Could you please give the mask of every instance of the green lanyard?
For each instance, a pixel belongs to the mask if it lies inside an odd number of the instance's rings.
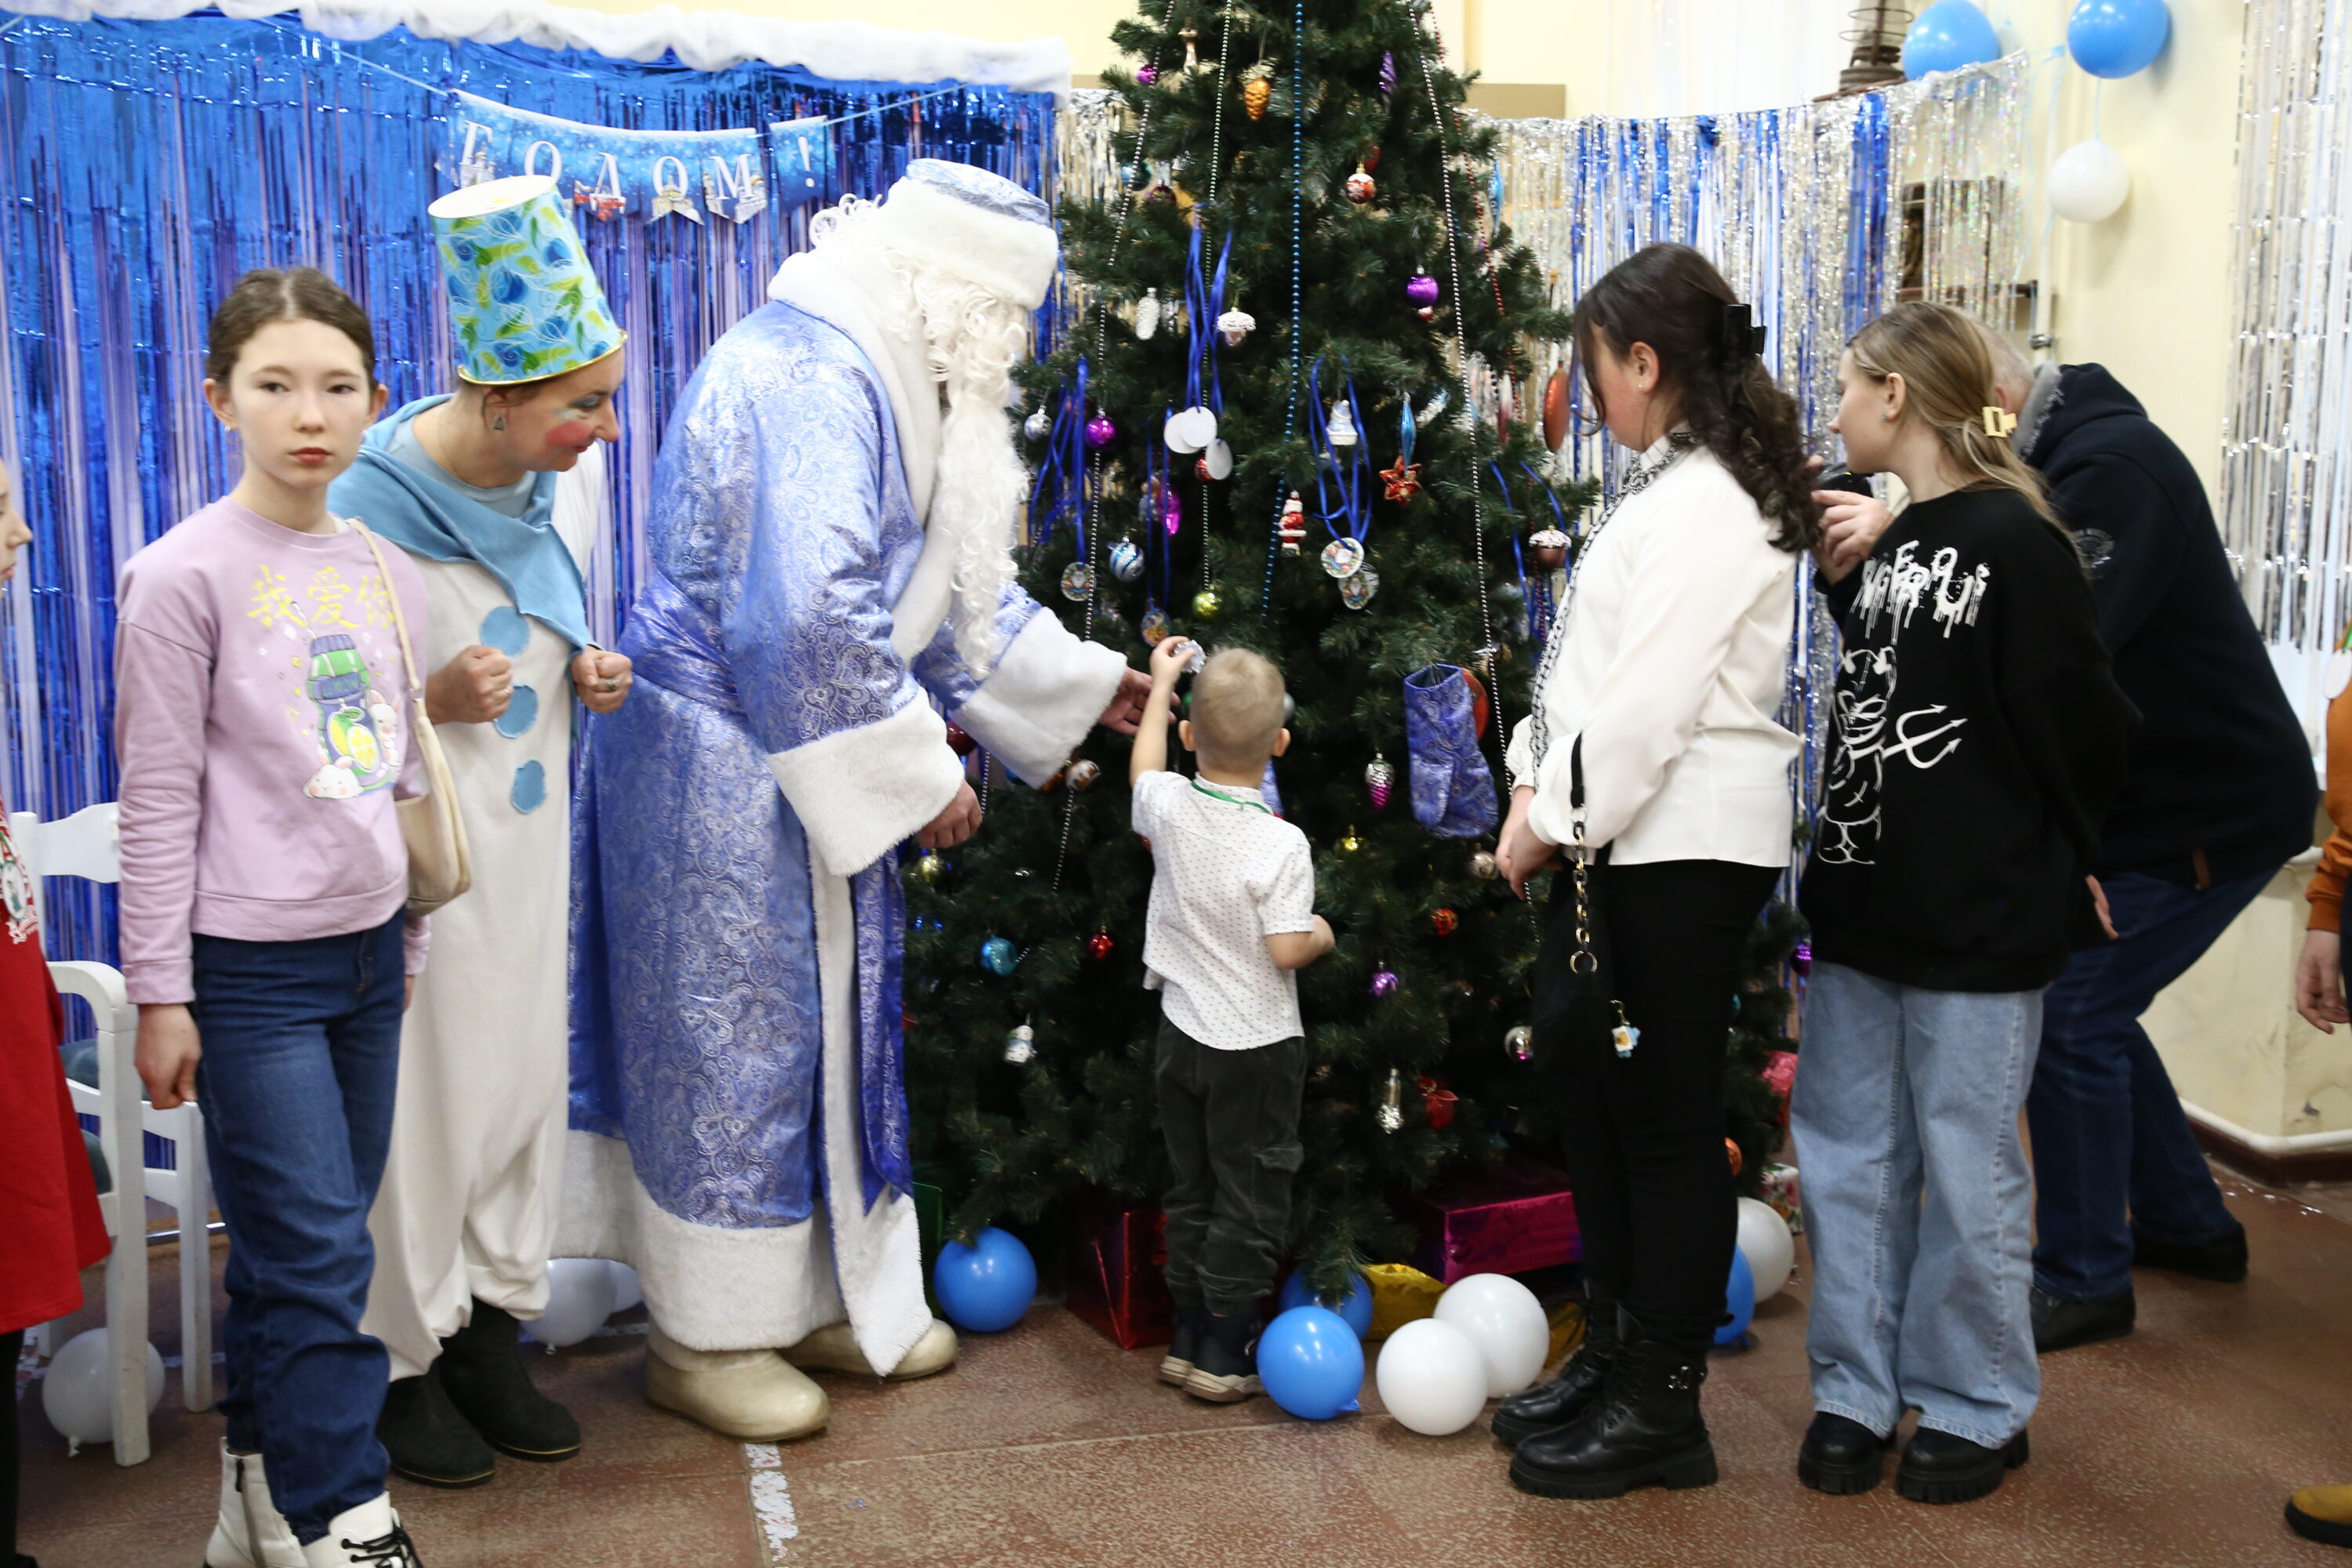
[[[1198,792],[1231,805],[1258,810],[1271,816],[1271,810],[1260,802],[1245,801],[1223,795],[1193,780],[1191,786]]]

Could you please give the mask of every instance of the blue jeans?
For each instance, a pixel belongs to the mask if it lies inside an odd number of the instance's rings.
[[[2035,1283],[2052,1295],[2070,1300],[2098,1300],[2130,1290],[2135,1232],[2166,1243],[2190,1244],[2223,1237],[2242,1228],[2225,1206],[2167,1072],[2138,1017],[2159,993],[2195,963],[2269,881],[2264,873],[2201,890],[2149,876],[2126,874],[2101,879],[2120,942],[2078,953],[2046,994],[2042,1043],[2028,1103],[2038,1187]]]
[[[1888,982],[1840,964],[1815,963],[1809,986],[1790,1117],[1813,1266],[1807,1343],[1815,1407],[1890,1435],[1906,1407],[1921,1411],[1921,1425],[1994,1447],[2025,1427],[2038,1402],[2040,1380],[2030,1315],[2032,1184],[2018,1125],[2041,1034],[2042,993],[1937,992]]]
[[[230,1238],[224,1331],[227,1393],[220,1402],[232,1447],[262,1452],[275,1500],[303,1543],[323,1537],[332,1518],[384,1492],[389,1462],[374,1434],[390,1370],[382,1343],[359,1331],[374,1259],[366,1221],[386,1162],[393,1116],[404,994],[403,920],[397,916],[380,929],[302,942],[258,942],[195,935],[193,1014],[203,1040],[197,1094],[205,1121],[214,1188]]]

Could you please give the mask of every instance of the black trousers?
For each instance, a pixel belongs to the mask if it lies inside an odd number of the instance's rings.
[[[5,1423],[0,1423],[0,1568],[13,1568],[16,1562],[17,1517],[19,1501],[19,1415],[13,1405]],[[13,1379],[25,1338],[23,1330],[0,1335],[0,1366],[5,1366]]]
[[[1685,860],[1601,868],[1597,880],[1615,968],[1616,995],[1641,1037],[1631,1057],[1620,1058],[1608,1043],[1563,1053],[1544,1064],[1548,1098],[1561,1127],[1564,1163],[1574,1192],[1588,1290],[1598,1300],[1622,1302],[1651,1336],[1695,1347],[1706,1344],[1724,1319],[1727,1284],[1737,1236],[1736,1190],[1726,1151],[1724,1089],[1728,1037],[1748,938],[1780,875],[1776,869],[1720,861]]]
[[[1303,1159],[1298,1128],[1307,1052],[1299,1036],[1247,1050],[1220,1050],[1195,1040],[1163,1017],[1157,1045],[1156,1084],[1160,1118],[1175,1179],[1164,1198],[1166,1281],[1177,1303],[1227,1317],[1253,1311],[1271,1289],[1286,1237],[1294,1179]]]

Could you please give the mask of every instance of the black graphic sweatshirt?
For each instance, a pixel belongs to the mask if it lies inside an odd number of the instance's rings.
[[[2096,940],[2097,925],[2084,879],[2098,858],[2100,822],[2124,781],[2129,737],[2138,717],[2113,678],[2091,591],[2072,542],[2011,491],[1979,488],[1915,504],[1893,522],[1864,563],[1826,592],[1842,633],[1833,738],[1820,819],[1801,898],[1816,961],[1845,964],[1885,980],[1933,989],[2006,993],[2041,988],[2063,971],[2073,945]]]

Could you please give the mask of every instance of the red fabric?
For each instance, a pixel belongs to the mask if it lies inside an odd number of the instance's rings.
[[[77,1310],[84,1304],[79,1270],[105,1258],[110,1249],[79,1122],[75,1116],[59,1052],[64,1016],[29,909],[19,909],[30,884],[18,874],[0,876],[10,896],[0,922],[0,1334],[26,1329]],[[0,858],[9,873],[18,869],[0,816]]]

